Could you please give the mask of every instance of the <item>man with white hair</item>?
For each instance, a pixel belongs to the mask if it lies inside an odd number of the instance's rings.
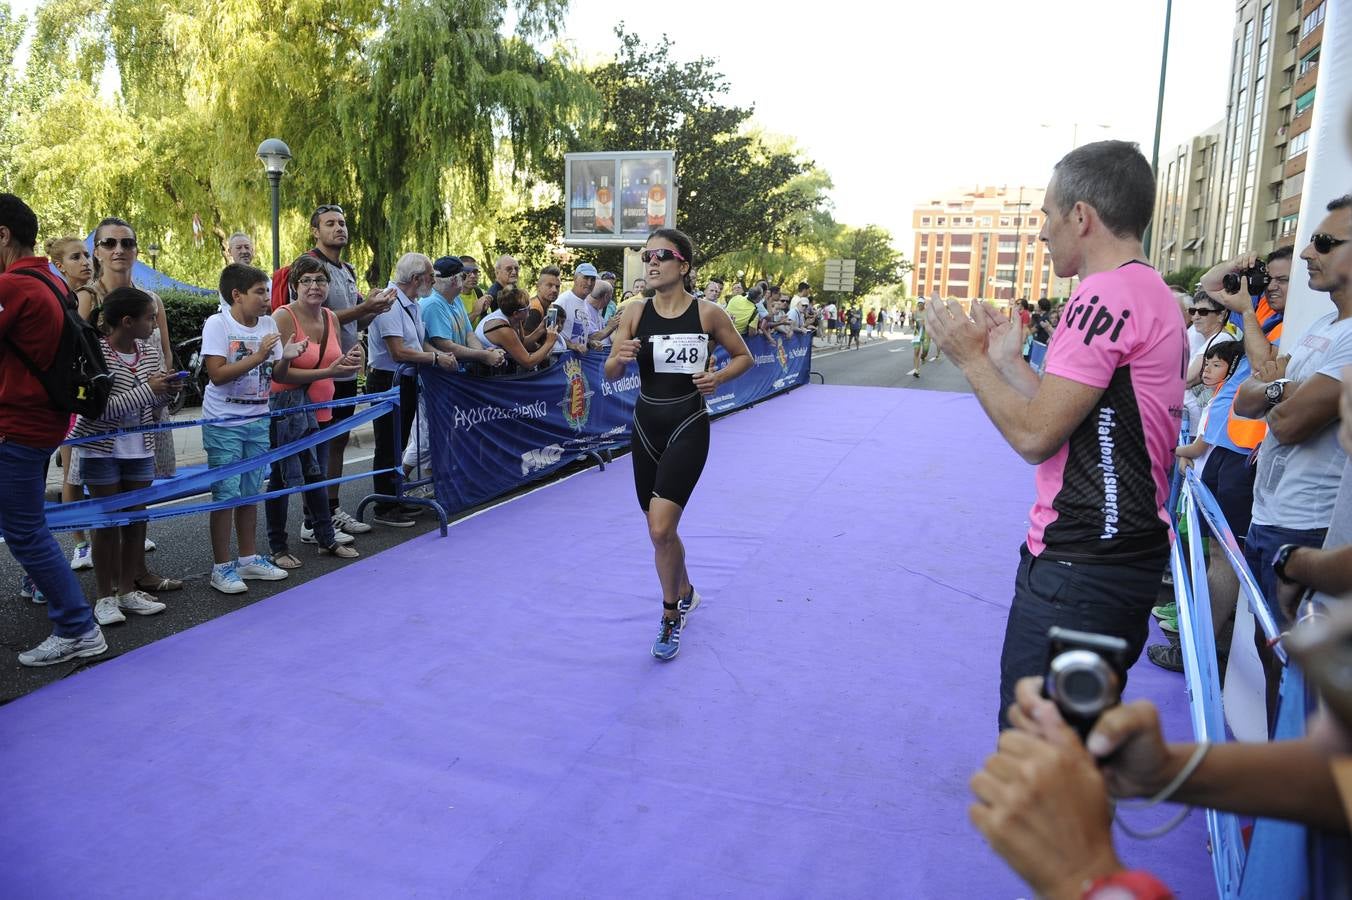
[[[398,260],[390,286],[397,293],[394,306],[374,318],[368,328],[368,347],[370,366],[366,384],[366,393],[383,393],[398,384],[400,395],[399,423],[397,432],[394,412],[378,417],[373,424],[375,436],[374,471],[391,468],[400,462],[400,449],[408,440],[417,406],[417,376],[411,371],[398,372],[400,366],[432,365],[451,370],[459,367],[454,355],[424,347],[425,332],[417,300],[432,294],[434,274],[432,261],[421,253],[408,253]],[[391,527],[411,527],[414,523],[408,512],[417,509],[386,500],[374,506],[374,522]],[[375,493],[392,496],[396,493],[397,482],[392,472],[373,475]]]
[[[494,272],[494,281],[488,289],[488,294],[492,299],[489,305],[496,309],[496,299],[500,291],[508,286],[517,284],[519,277],[519,265],[516,259],[507,254],[503,254],[496,261]]]
[[[226,253],[232,262],[252,266],[255,255],[255,248],[251,237],[243,232],[236,232],[227,239]]]

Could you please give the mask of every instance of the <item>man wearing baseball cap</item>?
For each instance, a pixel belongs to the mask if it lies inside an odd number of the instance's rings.
[[[561,352],[565,347],[579,353],[587,352],[587,343],[586,320],[583,308],[586,299],[596,284],[598,272],[592,263],[582,263],[575,268],[572,289],[563,293],[554,305],[560,307],[564,314],[559,325],[559,341],[563,346],[556,345],[556,352]]]
[[[505,354],[499,349],[485,349],[478,340],[464,308],[458,300],[464,281],[464,265],[458,256],[443,256],[433,262],[433,285],[431,294],[419,301],[421,316],[426,329],[426,339],[437,351],[453,354],[457,361],[478,363],[490,367],[501,366],[505,360]]]

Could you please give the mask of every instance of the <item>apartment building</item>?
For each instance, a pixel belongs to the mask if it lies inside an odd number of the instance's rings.
[[[910,289],[912,296],[928,297],[937,292],[938,296],[963,300],[982,298],[996,300],[1036,299],[1051,295],[1050,257],[1037,236],[1043,224],[1041,210],[1045,191],[1043,187],[1005,186],[958,191],[921,202],[913,208],[914,245]]]
[[[1160,163],[1150,261],[1166,273],[1190,265],[1206,266],[1248,250],[1264,252],[1294,243],[1316,89],[1327,0],[1238,0],[1233,34],[1226,120],[1197,135]]]

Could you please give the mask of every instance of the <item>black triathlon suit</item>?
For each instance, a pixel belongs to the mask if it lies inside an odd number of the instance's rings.
[[[708,455],[710,432],[709,417],[705,401],[692,382],[692,374],[706,369],[711,348],[710,337],[701,324],[699,301],[692,299],[686,310],[672,320],[658,315],[653,299],[646,299],[634,337],[642,342],[637,355],[640,377],[640,394],[635,407],[631,448],[636,491],[641,508],[647,513],[651,498],[660,498],[685,507],[701,474]]]

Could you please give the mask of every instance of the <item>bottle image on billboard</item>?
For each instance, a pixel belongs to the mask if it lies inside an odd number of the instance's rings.
[[[595,217],[595,227],[598,232],[613,232],[614,228],[612,191],[609,185],[609,176],[601,175],[600,180],[600,185],[595,195],[593,206]]]
[[[662,173],[660,169],[655,169],[652,174],[652,182],[648,189],[647,196],[647,224],[650,230],[665,227],[667,210],[667,192],[662,180]]]
[[[621,231],[628,233],[639,232],[646,233],[647,210],[646,205],[647,183],[644,177],[641,184],[637,172],[624,175],[620,203]],[[627,162],[624,169],[632,168]]]

